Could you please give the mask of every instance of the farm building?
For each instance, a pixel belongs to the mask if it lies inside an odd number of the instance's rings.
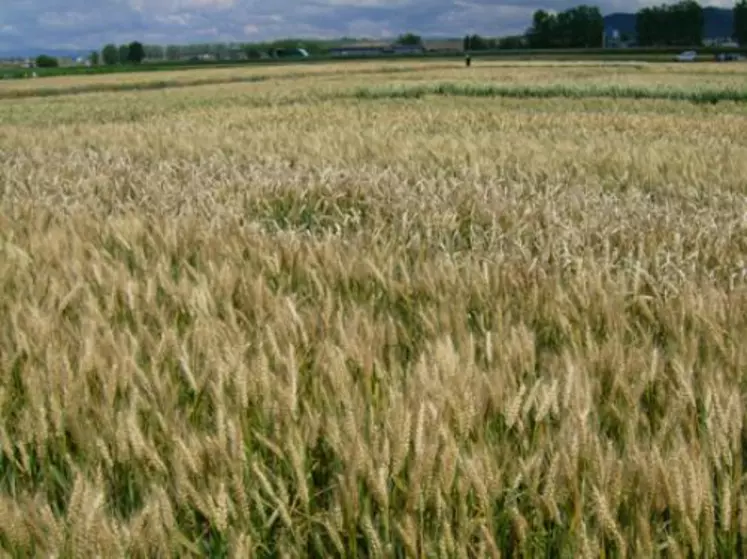
[[[463,39],[446,39],[444,40],[425,40],[423,46],[427,52],[442,53],[464,53],[464,43]]]
[[[361,47],[353,45],[349,46],[329,48],[329,55],[338,56],[375,56],[384,54],[384,48],[380,47]]]
[[[328,49],[329,54],[335,56],[377,56],[387,54],[419,54],[425,51],[424,47],[420,45],[402,45],[386,42],[359,42]]]
[[[374,56],[380,55],[387,52],[387,49],[391,48],[391,43],[386,42],[362,41],[363,42],[352,43],[335,47],[329,49],[329,54],[336,56],[365,56],[369,55]]]
[[[392,45],[392,51],[396,54],[422,54],[425,50],[422,45]]]

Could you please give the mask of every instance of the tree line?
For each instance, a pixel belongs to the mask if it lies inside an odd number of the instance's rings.
[[[597,6],[581,5],[555,14],[549,13],[541,9],[534,12],[532,25],[527,34],[527,43],[530,48],[544,49],[549,48],[591,48],[603,46],[604,20],[600,10]]]
[[[264,56],[279,57],[282,53],[302,47],[311,55],[325,55],[330,47],[336,46],[347,38],[339,40],[303,40],[285,39],[259,43],[210,43],[179,45],[152,45],[142,44],[136,41],[126,45],[107,44],[101,51],[90,52],[89,61],[95,65],[137,64],[145,60],[181,61],[206,57],[218,60],[258,59]],[[413,33],[406,33],[399,36],[394,42],[401,45],[422,45],[422,37]]]
[[[734,39],[741,45],[747,45],[747,0],[740,0],[735,3],[734,12]]]
[[[147,59],[153,60],[178,61],[192,59],[206,55],[215,59],[222,60],[241,59],[246,58],[253,59],[260,58],[264,53],[271,54],[284,50],[298,48],[299,41],[291,39],[287,39],[264,43],[218,43],[175,45],[148,45],[135,41],[126,45],[107,44],[101,51],[94,51],[90,53],[89,60],[95,65],[137,64]],[[303,41],[303,47],[312,55],[325,54],[328,41],[313,41]]]
[[[463,37],[463,48],[468,51],[507,49],[599,48],[604,46],[605,23],[600,8],[593,5],[584,4],[556,13],[540,9],[534,12],[531,25],[524,35],[499,38],[487,38],[474,34]],[[285,49],[298,48],[298,40],[287,39],[263,43],[225,43],[182,45],[145,45],[137,41],[119,45],[111,43],[90,54],[89,59],[93,65],[139,64],[146,59],[176,61],[207,55],[222,60],[257,58]],[[696,46],[702,44],[704,21],[703,9],[696,0],[681,0],[676,3],[642,8],[636,14],[636,43],[642,47],[671,46]],[[747,0],[736,0],[733,10],[733,38],[741,45],[747,45]],[[341,41],[309,40],[302,43],[311,56],[325,54],[330,47],[337,45]],[[422,39],[417,35],[408,32],[397,39],[399,44],[420,44]],[[57,59],[42,54],[36,61],[39,67],[57,66]]]
[[[637,43],[642,46],[663,46],[700,45],[702,40],[704,21],[703,9],[696,0],[683,0],[675,4],[665,5],[643,8],[637,13],[636,24]]]
[[[527,47],[535,49],[574,48],[599,48],[604,46],[605,30],[604,18],[598,6],[583,4],[557,13],[552,13],[541,9],[534,12],[531,25],[523,37],[509,37],[502,39],[489,39],[474,35],[464,37],[464,50],[490,50],[498,48],[518,48]],[[696,0],[682,0],[676,3],[643,8],[636,13],[636,34],[637,44],[642,47],[669,46],[695,46],[703,44],[704,11]],[[737,0],[733,9],[733,39],[741,45],[747,45],[747,0]]]
[[[101,63],[105,65],[128,64],[140,64],[146,57],[146,53],[144,45],[138,41],[133,41],[128,44],[123,44],[118,46],[112,43],[104,46],[100,53],[97,51],[93,51],[90,56],[90,60],[92,64],[97,65]]]
[[[654,46],[697,46],[702,44],[705,19],[703,9],[696,0],[681,0],[676,3],[643,8],[636,13],[636,32],[638,45],[643,47]],[[747,45],[747,0],[736,0],[733,10],[733,23],[732,38],[741,45]]]

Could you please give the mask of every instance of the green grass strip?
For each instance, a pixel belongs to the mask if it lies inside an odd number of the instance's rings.
[[[319,96],[311,95],[318,100],[330,100],[350,98],[364,100],[389,99],[418,99],[429,95],[496,98],[566,98],[570,99],[597,98],[643,99],[680,101],[715,104],[722,101],[747,102],[747,89],[725,88],[690,88],[663,86],[587,85],[560,84],[540,85],[519,85],[492,83],[429,82],[427,83],[393,84],[378,86],[365,86],[350,90],[343,90]],[[83,93],[141,91],[239,83],[255,83],[272,80],[302,79],[321,75],[316,73],[302,72],[268,76],[259,75],[247,76],[212,77],[189,80],[163,80],[134,83],[108,83],[73,85],[69,87],[0,90],[0,99],[12,99],[74,95]],[[361,70],[347,74],[388,74],[418,72],[412,68],[387,68],[373,70]]]
[[[545,85],[516,85],[457,83],[436,83],[397,85],[358,88],[354,93],[354,97],[360,99],[394,99],[398,98],[415,99],[430,95],[477,97],[548,98],[604,98],[649,99],[679,101],[687,101],[695,103],[716,103],[722,101],[747,102],[747,89],[708,89],[704,88],[690,89],[658,86],[650,87],[612,85],[567,85],[563,84]]]

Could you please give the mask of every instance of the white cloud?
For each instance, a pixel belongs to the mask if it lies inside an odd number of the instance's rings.
[[[89,16],[82,13],[66,11],[67,12],[44,12],[38,17],[37,21],[40,26],[47,28],[64,28],[81,29]]]
[[[170,14],[163,16],[155,16],[154,21],[158,23],[167,25],[188,26],[192,18],[191,18],[190,14]]]
[[[236,0],[175,0],[171,2],[172,6],[172,10],[176,11],[201,10],[199,9],[212,10],[221,10],[230,8],[236,5]]]

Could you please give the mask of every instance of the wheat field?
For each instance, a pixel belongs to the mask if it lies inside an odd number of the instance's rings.
[[[142,76],[51,78],[0,86],[0,546],[7,557],[733,557],[747,553],[747,345],[747,67],[740,65],[475,63],[470,69],[443,62],[339,64]],[[161,82],[158,90],[127,90],[128,80]],[[26,87],[23,99],[7,92]]]

